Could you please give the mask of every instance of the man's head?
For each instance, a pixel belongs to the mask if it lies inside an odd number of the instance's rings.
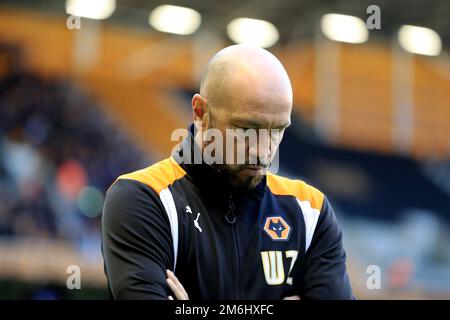
[[[285,129],[290,125],[290,119],[293,97],[291,84],[285,69],[276,57],[262,48],[242,45],[234,45],[225,48],[217,53],[209,62],[201,82],[200,93],[194,95],[192,102],[194,122],[200,132],[194,139],[203,150],[211,141],[205,140],[208,129],[218,129],[223,135],[224,146],[218,151],[223,159],[223,164],[213,164],[216,168],[226,173],[232,185],[241,188],[252,189],[260,182],[275,154]],[[243,129],[246,133],[254,129],[257,135],[258,143],[253,143],[248,139],[234,139],[233,155],[235,162],[230,164],[228,160],[226,140],[227,130]],[[240,165],[237,161],[239,149],[245,151],[245,163]]]

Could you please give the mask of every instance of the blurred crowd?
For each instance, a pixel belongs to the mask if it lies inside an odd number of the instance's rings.
[[[117,176],[124,172],[137,169],[147,163],[142,152],[118,128],[99,108],[98,103],[85,90],[63,79],[57,78],[45,78],[28,71],[16,71],[3,75],[0,81],[0,236],[39,237],[68,240],[80,244],[92,238],[99,244],[99,221],[105,192]]]

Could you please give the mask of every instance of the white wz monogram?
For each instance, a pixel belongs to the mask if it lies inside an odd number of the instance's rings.
[[[266,281],[268,285],[279,285],[285,282],[285,275],[283,257],[283,251],[262,251],[261,254],[262,262]],[[291,272],[298,255],[298,250],[289,250],[284,252],[286,259],[291,259],[290,266],[286,283],[292,285],[293,278],[290,275]]]

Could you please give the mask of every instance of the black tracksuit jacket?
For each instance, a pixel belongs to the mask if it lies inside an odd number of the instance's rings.
[[[192,300],[209,299],[267,299],[278,300],[298,293],[302,299],[353,299],[352,292],[345,265],[346,257],[342,244],[341,231],[331,206],[324,194],[304,182],[270,174],[252,191],[238,191],[231,188],[221,174],[206,164],[187,164],[183,160],[183,149],[179,148],[173,155],[142,170],[120,176],[107,192],[102,218],[102,250],[109,291],[113,299],[167,299],[171,293],[166,280],[166,269],[173,270]],[[188,144],[195,150],[191,132],[182,145]]]

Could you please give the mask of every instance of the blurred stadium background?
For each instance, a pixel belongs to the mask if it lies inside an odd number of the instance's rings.
[[[190,120],[190,97],[197,90],[201,73],[209,57],[223,47],[238,41],[251,41],[267,48],[282,60],[292,79],[295,101],[292,127],[288,130],[280,151],[281,173],[306,180],[327,193],[342,224],[350,274],[356,297],[360,299],[450,299],[450,2],[446,0],[376,1],[337,0],[189,1],[105,0],[92,1],[0,1],[0,299],[101,299],[108,298],[100,250],[100,217],[105,191],[119,174],[141,168],[168,155],[175,143],[170,141],[171,130],[186,127]],[[377,4],[381,10],[381,29],[366,30],[367,6]],[[66,285],[68,265],[78,265],[81,269],[81,290],[69,290]],[[381,271],[381,288],[369,290],[367,267],[377,265]],[[165,4],[188,7],[196,10],[175,13],[175,18],[158,6]],[[342,16],[323,16],[332,13],[357,17],[341,21]],[[254,28],[250,24],[255,20],[233,20],[238,18],[260,19]],[[406,24],[430,29],[402,28]],[[84,16],[78,20],[69,16]]]

